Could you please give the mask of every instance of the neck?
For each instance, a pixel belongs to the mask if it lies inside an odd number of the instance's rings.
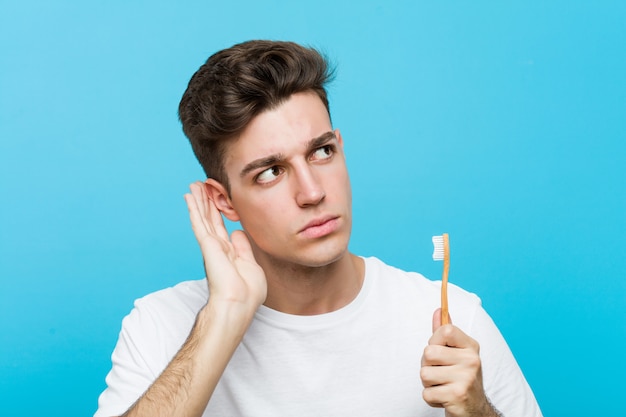
[[[259,262],[265,271],[268,285],[268,294],[264,304],[275,310],[290,314],[301,315],[313,315],[326,313],[340,309],[351,302],[359,294],[364,278],[364,263],[362,259],[350,253],[345,253],[341,258],[327,265],[319,267],[313,267],[283,263],[268,260]]]

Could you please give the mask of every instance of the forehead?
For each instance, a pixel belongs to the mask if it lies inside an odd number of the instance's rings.
[[[255,117],[238,137],[228,144],[226,150],[225,167],[228,173],[235,169],[239,169],[244,165],[256,159],[278,154],[287,156],[302,149],[310,140],[332,129],[328,112],[321,99],[313,91],[295,94],[275,108],[266,111]]]

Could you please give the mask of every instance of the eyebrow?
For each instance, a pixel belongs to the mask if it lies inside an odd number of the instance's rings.
[[[243,178],[251,172],[258,169],[271,166],[284,161],[285,157],[282,153],[276,154],[254,160],[247,164],[240,172],[240,177]],[[336,134],[332,131],[324,133],[321,135],[310,140],[306,145],[307,153],[326,144],[331,140],[336,139]]]

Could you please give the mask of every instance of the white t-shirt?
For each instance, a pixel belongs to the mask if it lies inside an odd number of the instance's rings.
[[[366,271],[362,289],[351,303],[334,312],[311,316],[290,315],[261,306],[242,341],[236,350],[202,416],[315,416],[372,416],[417,417],[444,416],[444,410],[432,408],[423,401],[419,367],[423,350],[432,334],[432,316],[440,301],[440,281],[431,281],[416,273],[408,273],[386,265],[376,258],[365,258]],[[112,355],[113,367],[106,379],[108,387],[101,395],[95,417],[116,416],[122,414],[137,400],[162,372],[187,338],[198,312],[206,303],[208,292],[205,280],[183,282],[173,287],[156,292],[136,301],[134,310],[124,319],[117,345]],[[533,395],[506,343],[490,318],[482,308],[478,297],[450,284],[449,289],[450,314],[454,324],[479,342],[485,391],[493,404],[505,417],[538,417],[541,413]]]

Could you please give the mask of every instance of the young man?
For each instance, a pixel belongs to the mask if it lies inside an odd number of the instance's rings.
[[[375,258],[358,257],[348,251],[351,223],[351,194],[341,133],[331,125],[325,86],[332,72],[318,52],[289,42],[250,41],[216,53],[193,76],[178,108],[184,130],[209,179],[190,185],[191,193],[185,196],[193,228],[204,257],[206,280],[188,281],[138,300],[132,312],[125,318],[96,416],[392,416],[537,416],[541,414],[532,393],[500,333],[480,305],[479,298],[453,286],[450,290],[452,325],[440,326],[439,284],[388,266]],[[240,222],[243,229],[228,236],[221,217]]]

